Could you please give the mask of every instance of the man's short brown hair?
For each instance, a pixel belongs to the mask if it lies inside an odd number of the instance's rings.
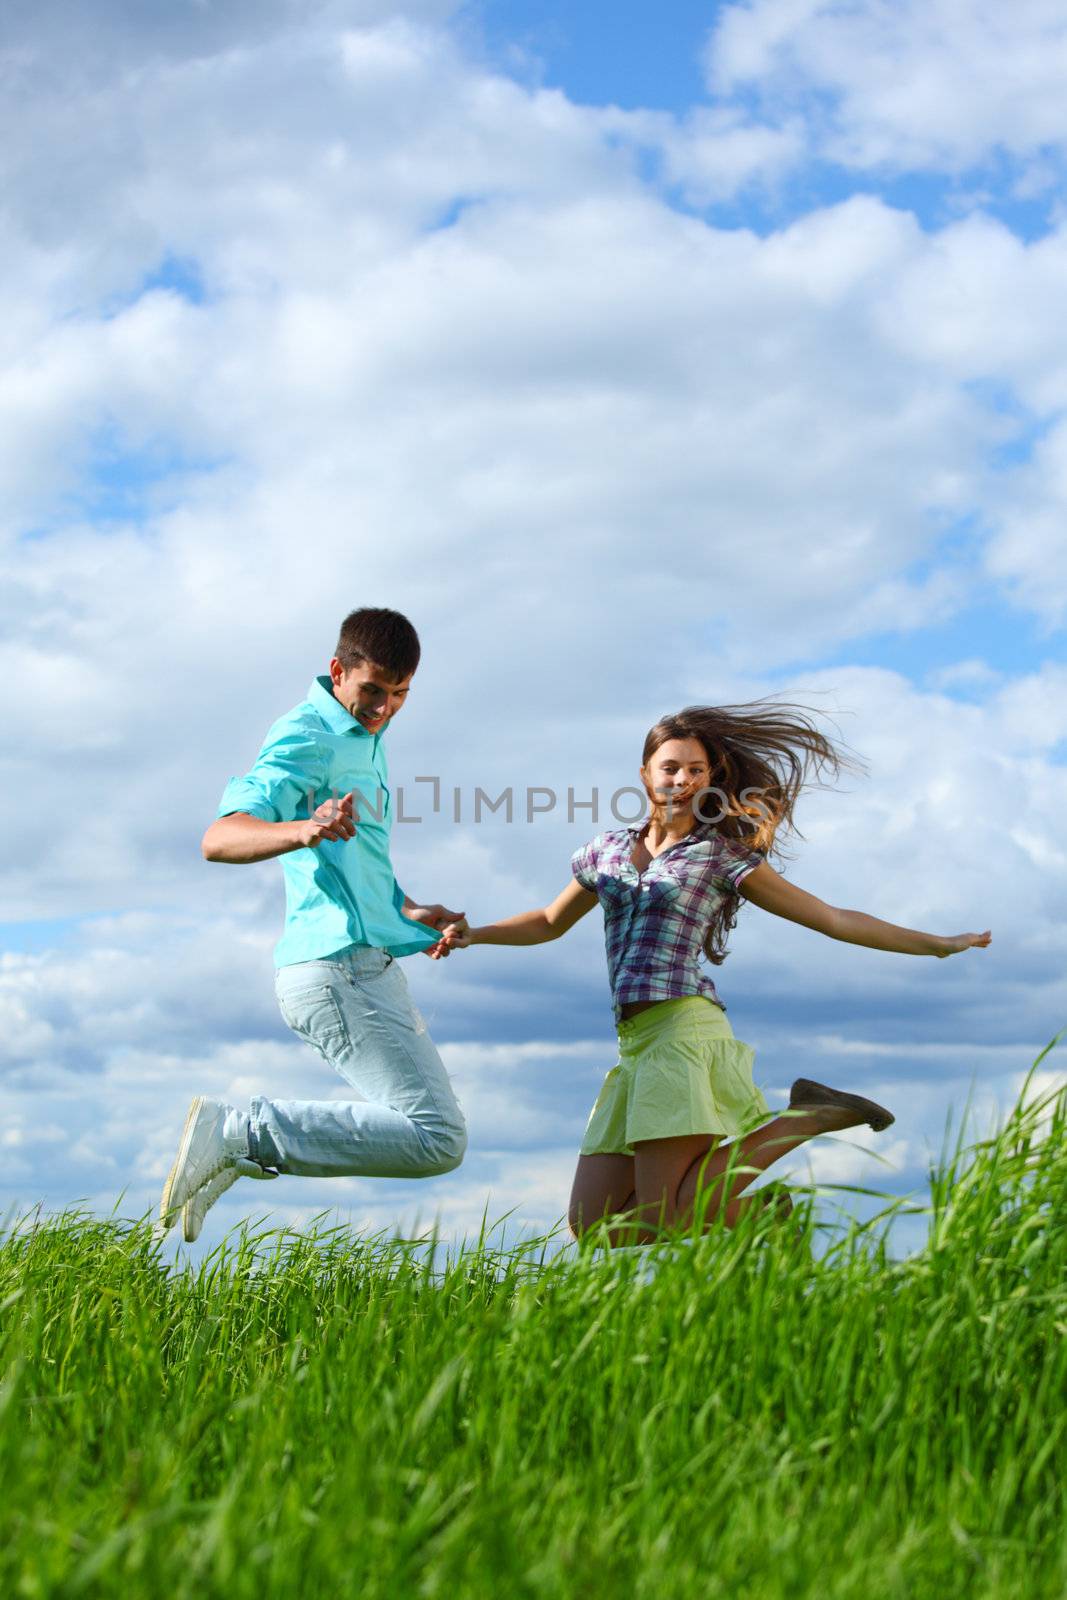
[[[408,619],[398,612],[385,608],[361,608],[350,613],[342,623],[335,654],[343,669],[347,671],[367,660],[391,675],[394,681],[400,681],[414,672],[419,662],[421,651],[417,633]]]

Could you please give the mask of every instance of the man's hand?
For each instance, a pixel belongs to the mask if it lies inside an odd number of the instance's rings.
[[[354,792],[350,792],[338,799],[332,797],[317,807],[310,818],[297,824],[297,833],[303,846],[315,848],[326,840],[344,840],[354,837],[356,829],[356,820],[353,814]]]
[[[465,913],[452,911],[439,904],[424,906],[416,906],[409,903],[404,906],[404,914],[411,919],[419,921],[439,931],[451,926],[467,928]],[[443,941],[426,949],[423,953],[434,959],[440,959],[449,955],[450,947]]]
[[[411,919],[420,921],[437,930],[443,930],[445,926],[454,923],[459,923],[466,927],[465,913],[450,910],[439,904],[417,906],[409,903],[404,906],[404,914]]]

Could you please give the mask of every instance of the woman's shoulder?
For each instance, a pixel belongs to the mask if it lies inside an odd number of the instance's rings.
[[[713,876],[735,892],[741,881],[767,859],[767,851],[755,849],[751,842],[724,834],[709,826],[704,837],[700,853]]]
[[[628,830],[624,828],[616,830],[606,830],[573,851],[571,861],[572,872],[582,888],[597,894],[605,881],[619,876],[619,868],[627,852],[627,846],[622,843],[629,840]]]
[[[595,854],[599,854],[610,850],[624,847],[630,843],[631,837],[630,829],[626,826],[615,829],[603,830],[581,848]]]
[[[758,854],[762,857],[766,852],[755,848],[754,844],[748,840],[733,837],[720,832],[716,829],[709,829],[705,837],[710,848],[725,855],[735,857],[747,857]]]

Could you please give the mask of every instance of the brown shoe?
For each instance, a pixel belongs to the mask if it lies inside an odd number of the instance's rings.
[[[895,1121],[895,1117],[888,1109],[869,1099],[843,1091],[837,1090],[801,1077],[792,1084],[788,1109],[815,1109],[826,1106],[838,1107],[856,1112],[876,1131],[883,1131]]]
[[[787,1188],[782,1182],[770,1181],[755,1191],[752,1197],[761,1202],[769,1209],[773,1207],[784,1221],[793,1214],[794,1204]]]

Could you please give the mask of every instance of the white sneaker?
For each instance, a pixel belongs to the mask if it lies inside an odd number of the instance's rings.
[[[250,1158],[237,1158],[234,1165],[224,1168],[192,1194],[182,1207],[183,1238],[187,1242],[193,1242],[198,1238],[207,1212],[216,1201],[242,1176],[258,1179],[274,1179],[279,1174],[263,1167]]]
[[[200,1188],[228,1169],[248,1170],[255,1166],[260,1173],[264,1170],[249,1157],[246,1134],[227,1136],[224,1131],[227,1114],[233,1109],[220,1102],[198,1095],[193,1100],[188,1113],[176,1157],[163,1189],[160,1210],[160,1225],[165,1229],[171,1227],[188,1199]]]

